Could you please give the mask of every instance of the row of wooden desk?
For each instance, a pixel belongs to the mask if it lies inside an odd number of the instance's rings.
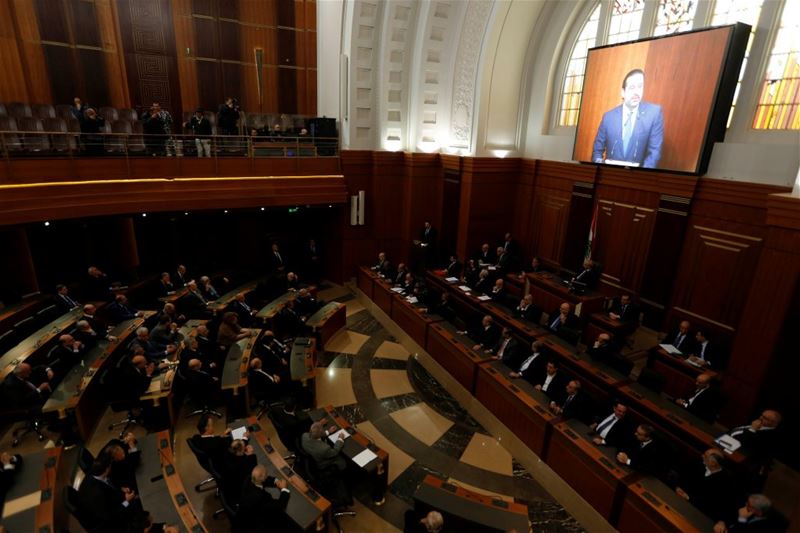
[[[648,527],[660,531],[709,531],[710,521],[656,479],[643,478],[616,462],[612,450],[595,446],[588,435],[589,428],[577,421],[563,421],[549,410],[549,399],[525,380],[513,380],[507,376],[510,369],[483,352],[472,349],[470,340],[456,332],[455,327],[438,317],[427,315],[391,290],[387,283],[368,269],[363,268],[358,272],[357,286],[405,330],[421,346],[534,452],[565,479],[611,523],[623,531],[641,531]],[[474,315],[489,314],[502,325],[507,325],[524,341],[541,340],[550,354],[558,358],[566,372],[580,378],[588,391],[599,399],[624,398],[632,411],[632,418],[652,423],[674,442],[685,443],[684,450],[696,460],[702,452],[713,444],[715,430],[657,394],[651,393],[609,367],[593,361],[537,325],[516,319],[509,311],[495,303],[481,301],[442,280],[429,284],[448,291],[452,301],[472,302]],[[744,459],[734,454],[733,461]]]

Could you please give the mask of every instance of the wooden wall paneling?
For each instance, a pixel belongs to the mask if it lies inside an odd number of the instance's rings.
[[[294,28],[295,26],[296,9],[294,0],[278,0],[275,4],[276,14],[275,25],[280,27],[281,26],[288,28]]]
[[[407,262],[407,249],[404,245],[403,234],[403,190],[405,170],[404,165],[404,154],[400,152],[393,152],[375,151],[372,157],[373,165],[372,172],[371,195],[368,191],[366,199],[366,205],[367,213],[372,213],[372,220],[367,216],[366,225],[373,224],[374,234],[379,248],[387,253],[391,262],[396,266],[398,262]]]
[[[282,114],[294,114],[298,113],[298,108],[297,81],[299,70],[292,68],[279,66],[277,70],[278,80],[278,106],[277,110]]]
[[[23,65],[21,58],[17,32],[16,32],[11,0],[0,1],[0,101],[4,102],[21,101],[29,101]]]
[[[223,75],[222,99],[220,101],[221,104],[227,96],[239,99],[240,104],[243,111],[247,112],[248,109],[257,108],[257,99],[250,93],[245,91],[243,84],[243,80],[245,76],[244,70],[246,66],[239,63],[235,63],[221,62],[221,68]]]
[[[182,104],[185,110],[190,111],[202,105],[199,90],[200,86],[195,58],[196,50],[194,45],[195,41],[194,24],[192,16],[192,0],[173,0],[173,30],[175,37],[175,45],[177,53],[177,71]]]
[[[10,302],[18,300],[23,295],[37,292],[39,288],[27,234],[24,228],[17,226],[5,228],[0,228],[0,244],[4,252],[4,261],[0,262],[0,277],[3,281],[0,291],[0,301]]]
[[[459,224],[460,214],[461,184],[460,158],[454,158],[460,164],[455,168],[445,162],[445,156],[439,156],[443,167],[442,194],[441,225],[439,229],[440,255],[449,257],[451,253],[458,255],[457,246],[461,229]],[[462,261],[464,256],[459,256]]]
[[[68,8],[72,30],[74,44],[87,46],[98,47],[102,47],[102,39],[100,29],[98,25],[98,15],[95,2],[90,2],[83,0],[68,0]],[[54,2],[50,2],[48,5],[52,6]]]
[[[241,20],[249,23],[261,25],[272,26],[276,26],[276,2],[282,0],[239,0],[238,5],[238,9]]]
[[[108,94],[108,101],[110,105],[119,108],[129,108],[132,104],[130,97],[126,74],[123,48],[119,28],[119,22],[117,14],[117,6],[115,0],[101,0],[96,2],[97,23],[99,28],[102,48],[105,52],[104,61],[107,78],[106,83]],[[176,0],[176,3],[184,0]],[[183,49],[178,46],[178,50]]]
[[[39,26],[34,3],[27,0],[9,0],[12,4],[12,18],[18,41],[22,66],[22,74],[25,79],[27,91],[27,103],[53,103],[53,98],[50,86],[50,79],[40,41]],[[15,75],[19,75],[19,71]]]
[[[245,56],[241,55],[240,38],[240,23],[227,20],[218,20],[217,23],[219,35],[219,57],[224,60],[241,61],[252,61],[252,54]]]
[[[82,84],[74,69],[74,53],[70,48],[59,45],[42,44],[42,49],[48,73],[50,77],[50,87],[54,103],[70,103],[74,96],[80,96],[92,105],[99,105],[82,93]]]
[[[121,34],[126,61],[126,71],[132,102],[136,105],[148,106],[156,101],[176,116],[180,116],[183,111],[177,61],[176,45],[171,4],[169,0],[117,0]]]
[[[35,0],[34,5],[35,12],[38,23],[39,37],[44,41],[63,42],[67,43],[71,41],[68,23],[68,18],[67,5],[65,0]]]
[[[209,59],[219,59],[220,51],[220,38],[217,26],[217,21],[213,19],[194,16],[192,19],[195,39],[194,40],[194,54],[198,57]]]
[[[403,230],[402,235],[407,254],[411,252],[412,241],[418,238],[425,221],[429,221],[438,232],[441,228],[442,206],[442,193],[443,183],[441,167],[438,154],[416,153],[406,153],[404,158],[405,174],[403,178],[403,218],[402,222]]]
[[[536,172],[536,160],[522,159],[520,167],[520,172],[514,208],[514,226],[512,230],[513,237],[520,244],[522,255],[521,259],[525,265],[529,264],[533,255],[532,234],[532,210]]]
[[[563,268],[569,271],[576,271],[582,264],[585,257],[585,248],[593,214],[594,200],[594,184],[578,181],[573,183],[570,200],[569,215],[564,237],[564,244],[559,262]]]
[[[221,66],[217,61],[209,60],[196,60],[194,64],[196,75],[196,84],[198,88],[198,93],[199,105],[216,113],[218,107],[223,101],[224,96],[222,83],[223,77],[221,73]]]
[[[111,105],[112,101],[108,85],[109,78],[106,66],[107,53],[99,50],[85,49],[75,49],[74,52],[77,59],[78,68],[76,74],[76,78],[82,80],[83,90],[76,95],[83,95],[84,100],[95,106]],[[62,95],[57,101],[64,102],[71,102],[70,93]],[[73,97],[77,94],[72,92]]]
[[[312,31],[316,32],[317,28],[316,17],[317,9],[316,0],[305,0],[304,4],[305,10],[305,30]]]
[[[570,207],[571,191],[545,188],[537,186],[534,190],[533,199],[533,204],[531,208],[531,246],[534,255],[539,256],[542,261],[552,267],[559,267],[561,259]]]
[[[313,117],[317,116],[317,69],[307,69],[306,74],[307,86],[305,108],[300,113]]]
[[[300,29],[306,29],[306,19],[305,21],[306,13],[306,0],[293,0],[294,8],[294,22],[293,27]]]
[[[341,221],[342,243],[341,264],[342,278],[347,279],[355,275],[358,264],[374,264],[378,251],[378,247],[374,234],[377,217],[373,214],[376,200],[372,192],[373,176],[373,151],[361,151],[343,150],[341,154],[341,163],[342,173],[345,179],[348,195],[347,201]],[[366,191],[368,204],[366,213],[366,222],[364,226],[350,226],[350,195],[356,194],[360,190]]]
[[[513,200],[515,196],[519,173],[520,159],[512,158],[507,159],[470,157],[463,160],[459,220],[460,230],[457,250],[460,257],[467,257],[475,253],[483,242],[487,242],[493,245],[503,238],[504,233],[513,229]]]

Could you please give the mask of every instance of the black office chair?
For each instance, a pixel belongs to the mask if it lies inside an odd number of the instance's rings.
[[[624,376],[629,376],[632,371],[634,366],[634,362],[620,355],[615,355],[610,358],[609,364],[612,368],[619,372]]]
[[[95,460],[95,458],[91,452],[84,446],[81,450],[78,460],[78,464],[81,469],[85,475],[88,475]]]
[[[294,460],[298,457],[296,453],[299,447],[300,449],[300,444],[287,429],[286,427],[282,425],[274,415],[274,410],[284,405],[281,403],[262,410],[267,413],[268,417],[276,431],[279,439],[284,446],[290,453],[284,457],[285,461]]]
[[[46,437],[43,431],[42,413],[40,404],[33,406],[16,406],[9,408],[3,410],[3,416],[9,418],[13,422],[24,422],[24,424],[16,428],[12,432],[12,447],[18,446],[22,438],[29,433],[35,433],[41,443]],[[12,407],[13,403],[6,391],[4,386],[4,382],[0,382],[0,405]]]
[[[220,491],[219,496],[223,511],[227,516],[230,523],[232,532],[237,533],[244,530],[243,525],[239,522],[238,513],[239,504],[234,502],[227,496],[225,491]],[[215,511],[215,517],[218,515]]]
[[[320,469],[308,453],[299,445],[296,452],[297,456],[293,469],[297,472],[301,473],[301,477],[328,499],[336,510],[332,514],[333,521],[340,533],[344,531],[337,518],[356,516],[355,512],[341,509],[351,504],[352,497],[349,489],[343,481],[341,473],[334,467]],[[343,499],[345,492],[347,497]]]
[[[207,387],[198,385],[189,378],[185,379],[186,391],[187,400],[196,407],[196,408],[185,417],[188,418],[199,415],[203,415],[207,414],[222,418],[222,414],[214,409],[214,404],[217,398],[217,390],[211,390]]]
[[[69,512],[79,523],[85,530],[90,531],[90,524],[85,519],[81,506],[80,497],[78,492],[72,485],[68,485],[63,488],[63,499],[64,505]]]
[[[656,393],[661,393],[664,388],[666,381],[665,377],[654,370],[650,368],[643,368],[638,377],[637,382],[646,388]]]
[[[15,335],[15,330],[11,329],[0,335],[0,353],[4,353],[8,351],[12,347],[16,344]]]
[[[208,487],[216,490],[216,480],[212,472],[213,469],[210,458],[205,452],[196,446],[192,437],[187,439],[187,443],[190,449],[196,458],[201,467],[211,476],[203,480],[194,487],[197,492],[202,492],[206,489],[202,487],[211,483],[215,483],[214,486]]]
[[[121,366],[128,363],[127,359],[124,357],[119,360],[115,366],[102,373],[99,379],[101,386],[106,392],[112,412],[127,412],[126,417],[119,421],[109,424],[108,430],[111,431],[118,427],[122,427],[118,438],[122,439],[131,426],[144,425],[141,415],[139,399],[130,397],[130,393],[125,386],[121,377],[123,371]]]

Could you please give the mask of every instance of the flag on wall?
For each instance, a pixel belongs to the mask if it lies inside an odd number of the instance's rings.
[[[599,204],[595,203],[589,232],[586,245],[585,255],[585,259],[591,259],[592,256],[594,240],[596,236],[597,226],[598,209],[598,205]]]

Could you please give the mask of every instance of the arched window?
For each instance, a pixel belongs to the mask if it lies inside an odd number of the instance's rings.
[[[564,81],[559,116],[559,126],[574,126],[577,122],[582,92],[586,59],[589,49],[595,46],[601,7],[599,3],[593,10],[589,18],[584,25],[571,52]]]
[[[645,4],[644,0],[615,0],[612,7],[612,11],[606,44],[614,44],[637,39],[639,35]]]
[[[784,3],[779,27],[773,43],[759,97],[753,122],[753,129],[794,130],[800,130],[800,58],[800,2],[788,1]]]
[[[693,29],[695,15],[697,8],[698,0],[660,0],[658,5],[656,25],[651,35],[657,36],[670,34],[687,31]]]

